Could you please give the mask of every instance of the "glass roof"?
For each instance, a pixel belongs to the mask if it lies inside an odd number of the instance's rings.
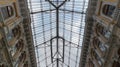
[[[30,11],[31,21],[32,32],[33,36],[35,51],[36,55],[37,67],[79,67],[79,63],[81,51],[81,48],[83,39],[85,23],[85,16],[88,3],[88,0],[28,0],[28,6]]]

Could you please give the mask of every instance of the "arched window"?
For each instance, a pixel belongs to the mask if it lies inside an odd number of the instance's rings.
[[[98,38],[96,37],[94,37],[92,43],[93,41],[93,44],[94,48],[98,47],[100,42]]]
[[[8,19],[9,17],[13,16],[14,12],[14,10],[12,6],[4,6],[6,7],[2,7],[1,9],[3,16],[4,19]]]
[[[98,62],[101,67],[102,63],[102,62],[100,58],[96,52],[94,52],[94,56],[95,58]]]
[[[97,31],[102,34],[103,34],[103,31],[104,27],[102,25],[98,24],[95,26],[97,27]]]
[[[106,52],[107,50],[107,46],[106,48],[105,44],[102,44],[100,41],[98,46],[102,52]]]
[[[110,33],[110,32],[107,28],[100,24],[96,24],[96,26],[94,30],[95,30],[95,34],[98,36],[102,35],[103,36],[107,39],[108,37],[109,39]]]
[[[100,32],[101,35],[102,33],[103,35],[103,31],[104,27],[102,25],[98,24],[97,23],[95,27],[95,31],[98,37]]]
[[[113,14],[115,9],[115,6],[107,4],[106,3],[103,7],[102,12],[103,14],[109,17],[112,17]]]
[[[24,43],[22,39],[20,39],[16,44],[15,46],[11,51],[12,56],[16,56],[18,52],[22,52],[22,51],[24,47]]]
[[[17,51],[20,51],[18,50],[22,51],[24,44],[22,39],[19,41],[18,42],[16,45]]]
[[[96,37],[94,37],[92,41],[93,45],[92,43],[93,47],[97,50],[96,51],[100,52],[100,56],[104,56],[107,50],[107,47],[104,45],[106,44],[104,44]]]
[[[9,16],[11,17],[13,14],[13,7],[11,6],[7,6]]]
[[[20,62],[25,62],[26,56],[26,52],[24,52],[26,51],[22,52],[19,58]]]
[[[13,36],[16,37],[16,36],[20,37],[21,33],[21,27],[19,26],[17,26],[13,29],[12,30]]]

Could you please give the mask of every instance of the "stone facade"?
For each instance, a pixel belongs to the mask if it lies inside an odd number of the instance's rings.
[[[29,48],[26,38],[24,26],[23,21],[24,23],[24,18],[21,14],[20,8],[19,5],[19,1],[17,0],[3,0],[1,1],[0,2],[0,67],[31,67],[31,63],[30,58],[29,51],[28,47]],[[30,32],[29,30],[28,33]]]
[[[120,59],[119,61],[120,56],[119,51],[120,53],[120,24],[119,26],[120,22],[119,23],[120,16],[119,18],[120,14],[120,10],[119,12],[120,6],[120,1],[118,0],[98,0],[97,3],[97,5],[95,13],[92,15],[90,16],[92,17],[94,21],[93,22],[93,26],[91,26],[93,31],[93,33],[89,36],[91,36],[90,41],[88,45],[89,46],[88,50],[87,59],[86,57],[85,67],[120,67]],[[89,0],[92,1],[94,0]]]

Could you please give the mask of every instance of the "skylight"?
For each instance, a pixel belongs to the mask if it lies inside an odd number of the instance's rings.
[[[88,3],[88,0],[28,0],[28,6],[30,11],[31,21],[32,32],[34,41],[34,44],[37,62],[37,67],[79,67],[79,63],[81,51],[81,49],[83,38],[85,23],[85,16]]]

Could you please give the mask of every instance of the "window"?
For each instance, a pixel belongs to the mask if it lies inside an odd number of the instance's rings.
[[[109,38],[111,33],[110,32],[108,29],[103,26],[99,24],[96,24],[95,31],[98,36],[101,34],[102,35],[107,38]]]
[[[103,28],[100,24],[96,24],[95,29],[96,34],[99,36],[99,33],[102,33]]]
[[[109,17],[112,17],[113,14],[115,9],[115,6],[107,4],[106,3],[103,7],[103,11],[102,9],[103,14],[104,14]]]
[[[16,52],[16,48],[12,47],[10,51],[11,55],[14,56]]]
[[[88,3],[89,0],[69,0],[71,1],[65,0],[51,0],[51,2],[50,2],[47,0],[27,0],[28,2],[28,6],[30,11],[31,19],[31,25],[33,37],[35,50],[36,55],[37,67],[58,67],[56,66],[63,67],[79,67],[79,62],[81,50],[81,48],[83,40],[84,31],[85,23],[85,19],[86,11]],[[62,1],[66,1],[67,2],[62,2]],[[52,5],[51,3],[52,1]],[[59,5],[59,9],[58,7]]]
[[[104,43],[103,45],[100,41],[99,45],[99,49],[100,47],[101,51],[106,52],[107,48],[106,48]]]
[[[21,40],[19,40],[17,44],[13,47],[12,47],[10,51],[12,56],[17,55],[15,54],[19,51],[20,53],[23,49],[24,45],[22,38]]]
[[[99,33],[103,34],[104,36],[103,31],[104,27],[102,25],[98,24],[95,26],[99,27],[97,29]]]
[[[19,37],[21,32],[20,27],[21,26],[16,26],[13,30],[12,28],[12,32],[14,37],[18,36]]]
[[[102,63],[101,58],[98,56],[96,52],[94,52],[94,56],[96,60],[97,60],[101,67]]]
[[[107,49],[104,43],[103,45],[98,38],[94,38],[93,43],[94,48],[95,47],[99,47],[101,51],[105,52]]]
[[[111,33],[110,31],[104,28],[104,32],[103,32],[105,37],[108,38],[110,37]]]
[[[7,40],[10,41],[13,37],[13,35],[11,31],[10,30],[7,34]]]
[[[23,44],[23,40],[20,40],[16,45],[17,51],[20,51],[18,50],[22,51],[24,43]]]
[[[4,6],[6,7],[2,7],[1,9],[3,16],[4,19],[8,19],[9,17],[13,16],[14,12],[13,14],[14,11],[12,6]]]
[[[26,51],[22,52],[19,58],[20,62],[24,62],[26,58],[26,52],[24,52]]]

